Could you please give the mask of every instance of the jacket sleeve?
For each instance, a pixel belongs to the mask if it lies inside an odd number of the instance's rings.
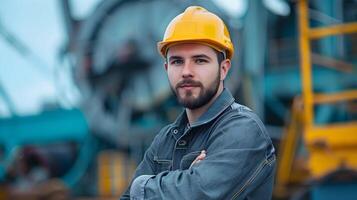
[[[134,181],[131,190],[132,199],[229,199],[240,199],[246,195],[254,184],[260,184],[266,177],[271,176],[272,170],[268,165],[272,165],[269,158],[274,156],[273,147],[263,125],[258,123],[250,117],[244,116],[235,116],[222,123],[210,137],[208,144],[206,158],[199,163],[186,170],[165,171],[153,176],[146,175],[137,177]]]
[[[157,150],[157,147],[159,143],[159,138],[160,138],[167,128],[168,127],[166,127],[162,129],[159,134],[156,135],[153,141],[149,147],[146,151],[143,159],[136,169],[132,180],[141,175],[153,175],[155,172],[155,165],[153,159],[155,154]],[[133,182],[131,182],[124,194],[120,197],[120,200],[129,200],[130,198],[130,190],[132,183]]]

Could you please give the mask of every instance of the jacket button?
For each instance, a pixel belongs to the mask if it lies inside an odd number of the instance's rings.
[[[173,131],[174,134],[177,134],[178,132],[177,128],[176,130],[175,128]]]
[[[178,146],[184,146],[188,143],[184,140],[180,140],[178,144],[180,145]]]

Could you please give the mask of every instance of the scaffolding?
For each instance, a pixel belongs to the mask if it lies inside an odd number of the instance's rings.
[[[330,93],[315,93],[313,89],[312,74],[312,62],[311,43],[312,41],[336,35],[357,33],[357,22],[347,23],[315,28],[311,28],[309,24],[308,4],[308,0],[300,0],[296,3],[298,7],[299,33],[300,68],[302,79],[302,96],[294,99],[292,110],[291,122],[286,129],[280,148],[275,193],[278,196],[284,196],[290,192],[288,188],[292,185],[298,185],[307,180],[316,180],[321,178],[342,168],[345,169],[357,170],[357,121],[342,122],[342,123],[317,124],[314,119],[314,106],[321,104],[330,104],[345,101],[353,101],[357,100],[357,89]],[[307,150],[308,156],[303,160],[294,163],[295,156],[299,142],[303,143]]]

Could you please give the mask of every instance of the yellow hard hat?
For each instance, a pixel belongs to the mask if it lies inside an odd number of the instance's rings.
[[[226,54],[226,58],[231,59],[234,53],[234,48],[232,43],[230,37],[228,30],[223,21],[216,15],[199,6],[190,6],[182,13],[174,18],[167,27],[162,41],[157,43],[158,49],[160,53],[165,58],[168,48],[175,44],[180,43],[185,43],[189,42],[196,43],[202,43],[211,47],[217,50]]]

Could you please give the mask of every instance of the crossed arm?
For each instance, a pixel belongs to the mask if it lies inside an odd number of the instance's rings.
[[[132,199],[227,199],[243,197],[254,189],[254,185],[258,185],[268,177],[272,170],[267,166],[269,157],[268,153],[268,142],[261,134],[261,130],[255,126],[244,126],[240,123],[223,129],[212,137],[206,152],[202,152],[193,162],[189,168],[185,170],[165,171],[155,175],[154,172],[153,154],[155,148],[150,147],[145,155],[144,159],[137,169],[137,173],[130,189],[122,196],[122,200],[131,198]]]

